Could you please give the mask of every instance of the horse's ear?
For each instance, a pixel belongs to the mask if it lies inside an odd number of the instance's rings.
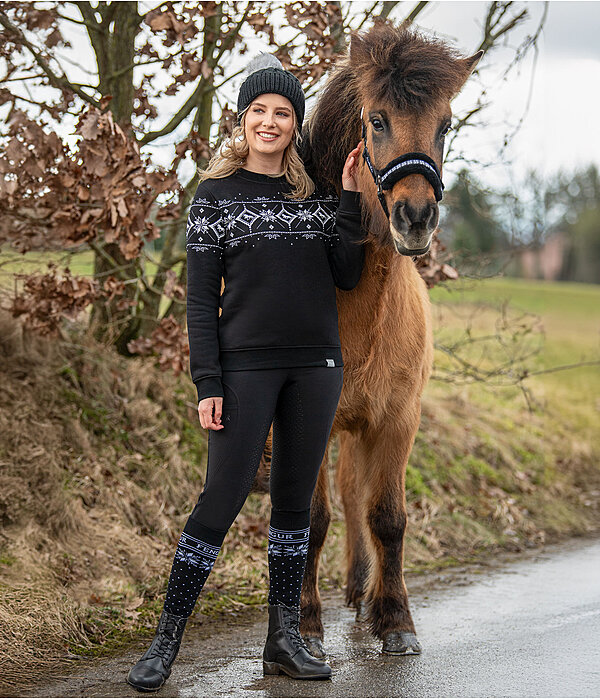
[[[351,62],[355,64],[360,61],[361,57],[364,53],[364,43],[358,32],[350,32],[350,40],[348,52],[350,57]]]
[[[473,71],[484,54],[484,50],[480,50],[471,56],[464,59],[463,60],[466,75],[469,76]]]
[[[453,97],[459,93],[473,71],[484,54],[484,50],[480,50],[471,56],[460,60],[463,66],[462,80],[456,88],[453,94]]]

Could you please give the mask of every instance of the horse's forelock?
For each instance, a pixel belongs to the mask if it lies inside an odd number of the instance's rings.
[[[350,54],[351,64],[356,76],[361,94],[373,96],[377,101],[386,102],[403,111],[415,111],[430,110],[441,98],[451,99],[459,90],[467,76],[463,59],[459,52],[441,40],[427,37],[416,30],[404,25],[396,27],[388,21],[379,21],[366,33],[353,35]]]

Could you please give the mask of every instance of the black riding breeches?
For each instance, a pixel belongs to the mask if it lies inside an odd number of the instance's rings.
[[[343,367],[295,367],[236,371],[223,371],[222,379],[224,394],[221,422],[225,427],[219,431],[209,430],[207,472],[205,486],[191,515],[192,520],[214,530],[227,531],[244,504],[256,475],[271,424],[273,424],[273,440],[270,485],[272,509],[283,511],[305,511],[309,509],[320,466],[330,434],[343,383]]]
[[[207,474],[204,488],[185,526],[176,550],[166,593],[165,608],[174,615],[189,616],[216,560],[226,534],[245,502],[257,472],[271,424],[273,424],[273,440],[270,481],[271,509],[268,540],[269,580],[269,603],[298,606],[309,544],[310,506],[319,470],[330,434],[343,383],[343,368],[322,366],[234,371],[224,371],[222,377],[224,394],[221,422],[225,427],[217,431],[209,430]]]

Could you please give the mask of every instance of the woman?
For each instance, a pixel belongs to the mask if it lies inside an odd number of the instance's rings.
[[[163,611],[151,647],[129,673],[127,681],[139,690],[157,690],[170,674],[188,618],[213,565],[228,530],[245,501],[256,474],[271,424],[274,430],[270,485],[271,513],[268,539],[269,589],[269,630],[263,654],[264,674],[284,673],[300,679],[331,678],[331,667],[310,654],[299,633],[299,602],[308,546],[311,500],[342,388],[343,366],[338,330],[335,286],[349,291],[358,283],[364,262],[358,188],[355,175],[359,146],[350,153],[342,173],[342,199],[316,192],[296,149],[306,106],[300,82],[273,57],[265,53],[253,61],[238,96],[238,120],[230,139],[208,164],[191,205],[187,229],[188,292],[187,309],[191,375],[197,389],[199,420],[209,432],[206,484],[184,528],[174,558]],[[226,287],[220,298],[222,276]]]

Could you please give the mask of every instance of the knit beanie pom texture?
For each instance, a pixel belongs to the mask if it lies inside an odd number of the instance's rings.
[[[242,84],[238,94],[237,107],[238,115],[236,123],[240,123],[240,113],[257,97],[262,94],[271,93],[279,94],[289,99],[295,111],[299,129],[302,125],[305,111],[305,97],[299,80],[291,73],[285,70],[276,56],[263,52],[250,61],[246,71],[248,75]]]

